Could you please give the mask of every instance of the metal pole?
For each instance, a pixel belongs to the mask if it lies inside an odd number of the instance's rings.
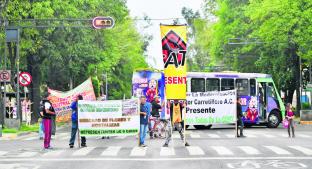
[[[3,125],[5,124],[6,112],[6,82],[4,82],[4,100],[3,115]],[[7,62],[6,53],[6,48],[7,42],[5,42],[4,49],[4,56],[3,54],[4,58],[4,70],[8,69],[6,67],[7,63],[5,62]]]
[[[107,73],[105,73],[105,82],[106,80],[105,86],[105,90],[106,98],[104,99],[108,100],[108,88],[107,84],[108,82],[107,77]]]
[[[19,55],[19,29],[17,29],[18,35],[17,34],[18,38],[16,44],[16,53],[17,57],[16,55],[17,72],[17,93],[16,97],[18,98],[16,98],[17,102],[16,100],[17,104],[17,120],[18,118],[21,122],[22,118],[21,120],[20,107],[20,92],[19,77],[19,70],[20,72],[19,67],[20,62]]]

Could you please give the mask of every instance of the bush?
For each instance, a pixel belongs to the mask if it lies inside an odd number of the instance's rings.
[[[307,103],[302,103],[301,106],[303,110],[307,109],[311,109],[311,107],[310,103],[305,102]]]

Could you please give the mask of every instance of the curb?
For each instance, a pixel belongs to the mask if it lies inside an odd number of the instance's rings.
[[[303,125],[312,125],[312,121],[300,121],[299,123]]]

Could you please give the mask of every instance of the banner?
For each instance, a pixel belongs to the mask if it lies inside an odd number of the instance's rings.
[[[187,125],[197,125],[218,124],[222,124],[235,123],[236,115],[236,90],[230,90],[228,91],[223,91],[201,92],[188,92],[187,95],[186,122]]]
[[[165,100],[165,80],[164,73],[160,72],[155,72],[148,70],[144,70],[142,71],[135,72],[133,73],[132,82],[132,90],[133,96],[138,98],[143,95],[147,97],[147,102],[152,102],[155,96],[159,96],[160,98],[160,103],[158,104],[162,105]],[[164,119],[165,113],[165,109],[164,107],[161,113],[160,112],[160,117]]]
[[[84,82],[83,83],[72,90],[65,92],[63,92],[51,89],[48,89],[49,95],[48,99],[51,101],[54,108],[57,114],[56,119],[57,122],[66,122],[70,120],[71,120],[71,114],[72,112],[70,108],[71,103],[73,102],[75,97],[79,95],[82,95],[84,100],[96,100],[96,99],[92,83],[91,78],[90,78]]]
[[[139,110],[139,99],[131,99],[129,100],[119,100],[97,101],[88,101],[82,100],[78,102],[78,124],[81,136],[110,136],[133,135],[137,135],[139,132],[140,123]]]
[[[163,60],[164,64],[164,69],[166,88],[166,99],[186,99],[186,63],[187,37],[186,32],[187,34],[186,25],[161,25],[160,27],[161,31],[162,45]]]

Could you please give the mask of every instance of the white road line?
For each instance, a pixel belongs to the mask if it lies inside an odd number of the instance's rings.
[[[234,132],[233,134],[226,134],[226,137],[231,138],[235,138]]]
[[[238,148],[239,148],[247,154],[250,155],[256,155],[261,154],[258,150],[252,147],[248,146],[238,146]]]
[[[260,134],[267,138],[275,138],[276,136],[264,133],[262,133]]]
[[[191,133],[190,136],[192,138],[200,138],[201,136],[200,135],[195,133]]]
[[[301,152],[305,154],[306,155],[312,155],[312,150],[301,146],[287,146],[289,147],[296,150]]]
[[[213,138],[220,138],[220,136],[216,134],[208,134],[208,137]]]
[[[70,138],[70,136],[68,134],[67,136],[63,136],[58,139],[59,140],[69,140]]]
[[[56,157],[60,155],[64,152],[66,151],[64,150],[50,150],[50,151],[44,154],[43,155],[43,156],[48,157]]]
[[[39,136],[32,136],[34,137],[30,137],[22,139],[23,140],[28,141],[38,139],[39,141]]]
[[[36,155],[37,154],[39,153],[37,152],[24,152],[22,153],[17,155],[16,157],[32,157]]]
[[[176,139],[180,138],[180,134],[176,132],[172,134],[172,138]]]
[[[119,146],[111,146],[109,147],[105,150],[102,152],[101,156],[117,156],[119,151],[120,151],[121,147]]]
[[[211,148],[215,150],[219,155],[233,155],[233,152],[231,151],[227,148],[223,146],[211,146]]]
[[[280,136],[285,138],[289,137],[288,134],[279,134]]]
[[[199,147],[197,146],[189,146],[187,147],[186,147],[190,155],[205,155],[204,151]]]
[[[173,148],[171,147],[161,147],[160,156],[174,156],[175,154],[175,152]]]
[[[2,156],[8,153],[9,152],[4,151],[0,151],[0,156]]]
[[[128,136],[118,136],[114,138],[117,139],[121,139],[121,140],[126,138]]]
[[[298,137],[305,138],[311,138],[311,136],[304,134],[297,134]]]
[[[280,148],[276,146],[263,146],[270,150],[279,155],[289,155],[292,154],[288,151],[284,149]]]
[[[147,147],[134,147],[131,152],[130,155],[131,156],[145,156],[146,155]]]
[[[84,156],[88,154],[93,150],[96,148],[94,147],[86,147],[82,148],[76,151],[71,155],[75,156]]]

